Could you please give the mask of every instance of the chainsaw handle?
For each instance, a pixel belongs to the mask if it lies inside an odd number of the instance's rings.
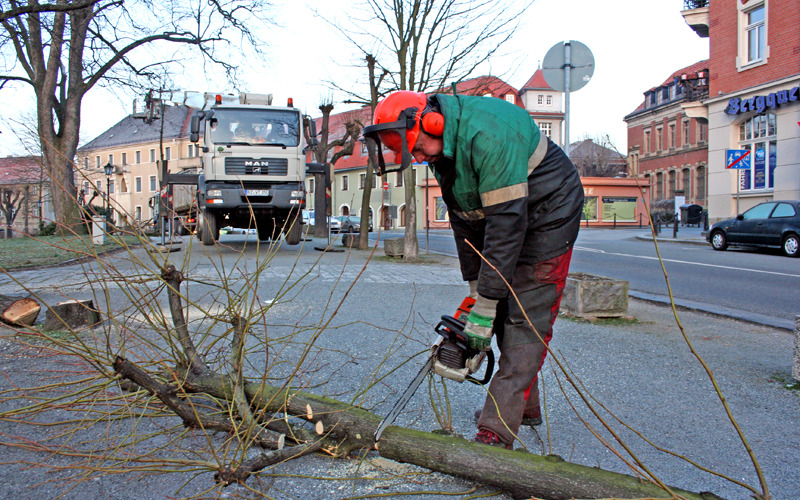
[[[467,375],[466,380],[477,384],[484,385],[488,384],[491,379],[493,375],[495,360],[494,354],[492,350],[488,350],[487,353],[487,364],[483,379],[477,379],[471,375]]]

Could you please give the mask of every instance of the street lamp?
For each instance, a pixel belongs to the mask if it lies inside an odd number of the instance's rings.
[[[110,206],[110,178],[113,173],[114,168],[109,162],[103,167],[105,174],[107,178],[106,203],[106,220],[110,222],[111,221],[110,212],[111,211]]]

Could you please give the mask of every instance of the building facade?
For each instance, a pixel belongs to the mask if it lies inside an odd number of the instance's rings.
[[[163,107],[163,115],[149,122],[131,115],[125,118],[79,149],[76,159],[76,183],[80,201],[102,208],[109,202],[114,212],[114,223],[119,226],[141,226],[152,222],[156,212],[150,200],[159,193],[161,182],[159,165],[162,158],[167,161],[170,174],[199,168],[201,161],[199,148],[189,141],[188,126],[193,110],[185,106],[168,106]],[[106,176],[105,169],[107,165],[111,166],[111,176]]]
[[[700,36],[709,38],[709,69],[711,74],[708,97],[702,101],[709,124],[708,145],[708,211],[711,222],[734,216],[763,201],[785,199],[800,199],[800,49],[800,8],[795,0],[685,0],[684,19]],[[750,158],[749,169],[729,168],[729,150],[745,151]]]
[[[11,236],[15,234],[35,235],[39,233],[40,228],[54,222],[55,217],[50,186],[50,179],[43,166],[39,157],[28,156],[0,158],[0,239],[5,235]]]
[[[684,196],[686,203],[705,206],[707,202],[708,176],[708,123],[703,113],[697,113],[697,103],[708,95],[709,69],[707,59],[673,72],[663,83],[644,92],[644,101],[632,112],[623,118],[628,127],[628,170],[631,175],[638,177],[643,184],[652,186],[652,201],[672,199],[677,195]]]

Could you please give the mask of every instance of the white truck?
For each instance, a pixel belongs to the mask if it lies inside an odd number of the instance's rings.
[[[302,233],[301,211],[305,206],[304,180],[306,172],[306,157],[303,144],[303,117],[298,109],[294,108],[290,99],[286,106],[272,106],[272,95],[242,93],[237,95],[202,93],[203,107],[192,104],[192,99],[187,92],[183,103],[201,109],[190,120],[190,141],[201,143],[202,161],[197,186],[198,217],[197,234],[204,245],[212,245],[219,237],[220,227],[256,228],[260,240],[276,239],[283,233],[286,244],[295,245],[301,241]],[[309,137],[313,137],[317,134],[312,130]],[[196,104],[199,96],[193,96]]]

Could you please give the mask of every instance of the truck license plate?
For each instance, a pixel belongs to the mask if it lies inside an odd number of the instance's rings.
[[[249,189],[247,190],[246,191],[246,195],[249,196],[269,196],[271,192],[267,189]]]

